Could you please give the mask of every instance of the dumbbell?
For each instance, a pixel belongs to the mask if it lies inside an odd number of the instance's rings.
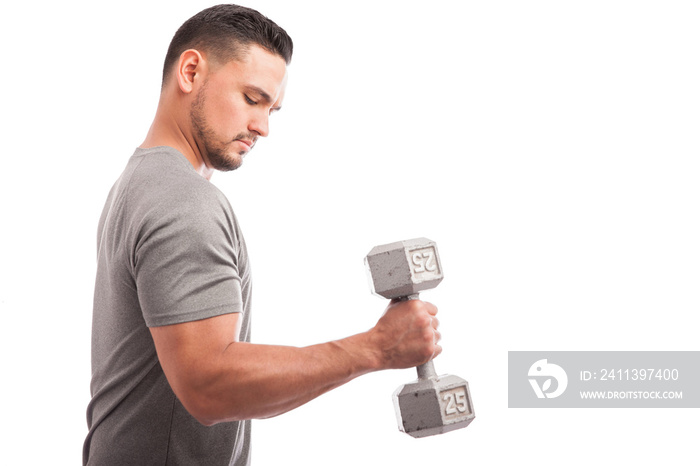
[[[475,417],[469,390],[468,382],[454,375],[437,375],[432,360],[417,367],[418,379],[400,387],[393,393],[393,398],[399,430],[417,438],[440,434],[468,426]],[[373,248],[365,258],[365,263],[368,270],[373,293],[384,298],[406,300],[419,298],[419,292],[434,288],[443,280],[443,274],[436,244],[425,237],[383,245]]]

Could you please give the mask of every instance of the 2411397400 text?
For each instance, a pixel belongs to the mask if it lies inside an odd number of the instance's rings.
[[[585,381],[595,380],[606,381],[676,381],[679,377],[679,371],[676,369],[666,369],[646,368],[636,369],[601,369],[597,371],[580,371],[580,380]]]

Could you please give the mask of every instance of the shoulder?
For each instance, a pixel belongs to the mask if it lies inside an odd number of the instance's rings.
[[[168,147],[157,147],[149,149],[139,149],[134,155],[134,167],[129,189],[129,196],[132,201],[148,204],[152,207],[159,206],[165,209],[174,208],[180,211],[192,209],[205,210],[230,209],[230,205],[224,194],[214,185],[198,174],[184,156],[175,149]]]
[[[184,156],[174,149],[167,147],[138,150],[132,159],[133,169],[128,189],[127,201],[134,226],[141,231],[167,227],[177,230],[186,229],[192,233],[206,236],[224,231],[228,235],[237,236],[237,222],[232,208],[225,195],[214,185],[198,174]]]

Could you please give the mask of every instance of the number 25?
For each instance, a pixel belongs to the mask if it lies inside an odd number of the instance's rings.
[[[457,393],[448,393],[443,396],[443,401],[447,401],[447,404],[445,408],[445,414],[449,415],[461,413],[465,413],[467,409],[466,393],[462,392]]]
[[[415,266],[414,271],[416,273],[421,273],[426,271],[431,272],[435,271],[437,267],[435,263],[434,251],[426,251],[424,252],[415,252],[412,256],[412,261]]]

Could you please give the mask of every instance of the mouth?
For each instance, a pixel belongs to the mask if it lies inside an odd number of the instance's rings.
[[[248,149],[248,151],[252,149],[255,143],[255,141],[241,139],[237,139],[236,142],[238,142],[242,144],[247,151]]]

